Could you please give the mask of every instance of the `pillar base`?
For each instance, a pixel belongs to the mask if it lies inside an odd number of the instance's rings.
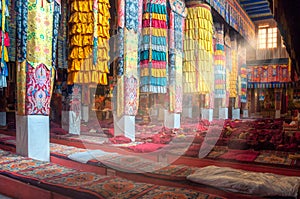
[[[49,116],[37,115],[32,115],[24,116],[16,115],[16,153],[24,156],[38,160],[45,161],[50,161],[50,143],[49,136],[50,138],[49,127]]]
[[[275,119],[281,118],[281,110],[276,110],[275,113]]]
[[[249,116],[249,112],[250,111],[246,110],[241,111],[243,112],[243,118],[248,118]]]
[[[70,133],[68,134],[80,135],[80,114],[78,115],[73,111],[62,111],[62,128],[67,131]]]
[[[232,109],[232,117],[233,121],[235,119],[240,119],[240,109]]]
[[[228,108],[219,108],[219,119],[228,119]]]
[[[164,126],[168,128],[180,128],[180,114],[175,113],[171,113],[167,110],[165,110],[164,115]]]
[[[201,119],[205,119],[209,121],[212,121],[213,119],[213,109],[204,109],[204,107],[201,111]]]
[[[88,122],[89,118],[89,106],[85,105],[82,105],[81,110],[82,115],[82,119],[84,122]]]
[[[166,110],[163,108],[159,108],[158,111],[158,121],[164,121],[164,116],[165,118],[164,114]]]
[[[6,116],[6,112],[0,112],[0,126],[6,126],[7,125]]]
[[[194,116],[192,114],[193,110],[192,112],[192,107],[187,107],[189,108],[183,108],[182,111],[182,116],[185,117],[191,118]]]
[[[118,136],[122,135],[126,137],[131,139],[134,143],[135,139],[135,116],[126,116],[128,115],[121,116],[119,119],[114,113],[114,136]]]

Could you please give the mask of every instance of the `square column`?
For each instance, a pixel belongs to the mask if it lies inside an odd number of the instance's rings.
[[[182,116],[185,117],[192,118],[192,114],[193,110],[192,112],[192,107],[183,107],[182,112]]]
[[[81,110],[82,110],[82,114],[81,115],[82,119],[84,122],[88,122],[89,120],[89,106],[87,105],[82,105]]]
[[[76,112],[72,111],[62,111],[62,119],[61,124],[63,129],[69,132],[69,134],[80,135],[80,125],[81,117]]]
[[[180,128],[180,114],[176,113],[171,113],[167,110],[165,110],[164,115],[164,126],[168,128]]]
[[[134,143],[135,139],[135,116],[132,116],[124,115],[118,118],[116,114],[114,114],[114,136],[119,136],[121,135],[131,139]]]
[[[219,119],[228,119],[228,108],[219,108]]]
[[[240,109],[232,109],[232,118],[233,120],[238,119],[240,119]]]
[[[0,112],[0,126],[6,126],[7,124],[6,116],[6,112]]]
[[[213,119],[213,109],[204,109],[204,107],[201,111],[201,117],[202,115],[201,119],[205,119],[209,121],[212,121]]]
[[[45,161],[50,161],[50,151],[49,136],[50,138],[49,131],[49,116],[37,115],[27,115],[23,116],[19,115],[16,115],[16,153],[31,158],[38,160]]]

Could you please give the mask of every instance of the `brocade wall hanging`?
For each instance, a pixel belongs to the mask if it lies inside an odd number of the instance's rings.
[[[17,55],[18,59],[17,72],[17,77],[18,115],[49,115],[49,109],[54,77],[54,71],[52,66],[53,51],[52,53],[53,39],[55,40],[56,34],[53,35],[54,26],[58,23],[58,6],[54,11],[54,2],[50,3],[39,0],[16,0],[17,22]],[[57,15],[53,15],[55,11]]]
[[[169,13],[169,63],[169,67],[168,71],[169,71],[168,77],[169,83],[168,81],[169,87],[169,111],[172,112],[178,113],[182,112],[182,98],[183,94],[182,79],[183,55],[183,49],[184,27],[184,22],[187,12],[184,1],[176,0],[169,1],[170,6]]]
[[[120,117],[124,115],[128,115],[132,116],[137,114],[138,105],[139,99],[139,92],[138,88],[139,86],[138,75],[139,45],[139,41],[141,32],[142,22],[142,1],[136,0],[119,0],[118,3],[118,62],[117,73],[118,77],[116,91],[116,103],[114,103],[114,107],[116,107],[117,116]]]
[[[45,65],[41,64],[35,67],[36,68],[33,67],[29,64],[27,64],[26,81],[26,89],[25,108],[26,112],[24,113],[27,115],[48,115],[50,114],[51,86],[51,72]]]
[[[272,65],[252,66],[248,66],[247,68],[249,72],[248,73],[248,82],[251,83],[277,83],[282,83],[291,82],[291,73],[290,68],[288,64],[272,64]]]

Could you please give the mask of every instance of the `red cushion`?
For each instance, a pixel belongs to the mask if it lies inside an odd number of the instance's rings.
[[[117,137],[109,138],[109,141],[114,144],[118,144],[129,143],[131,142],[131,139],[124,136],[115,136]]]
[[[127,147],[130,149],[134,151],[135,152],[142,152],[140,153],[147,152],[152,152],[162,148],[166,145],[162,144],[158,144],[150,143],[142,143],[144,144],[135,145],[137,146],[133,146]]]

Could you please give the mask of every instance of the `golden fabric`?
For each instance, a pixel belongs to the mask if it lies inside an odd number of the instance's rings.
[[[236,50],[233,45],[231,52],[232,60],[232,70],[229,77],[229,96],[232,97],[237,97],[238,93],[237,92],[237,83],[238,71],[237,54],[237,50]]]
[[[199,93],[203,94],[208,93],[213,89],[214,72],[213,71],[213,45],[212,41],[213,37],[213,24],[211,12],[208,6],[203,4],[199,4],[199,6],[195,7],[187,8],[188,12],[187,17],[185,21],[185,31],[184,50],[183,77],[183,88],[185,93]]]
[[[32,0],[28,0],[28,7],[33,8],[28,10],[28,14],[27,47],[27,60],[34,68],[38,65],[43,64],[50,70],[52,66],[52,47],[53,19],[53,15],[54,3],[48,4],[42,9],[38,6],[34,5],[40,5],[41,1]],[[39,18],[39,20],[35,19]]]
[[[117,116],[120,117],[121,117],[124,112],[124,96],[125,98],[124,93],[124,76],[123,76],[119,78],[118,77],[117,84],[117,105],[118,103],[117,110]]]
[[[8,51],[6,46],[4,46],[4,60],[5,62],[9,62],[9,60]],[[0,46],[0,58],[2,58],[2,46]]]
[[[151,19],[162,20],[166,21],[167,19],[166,20],[166,15],[164,14],[155,13],[151,13]],[[143,20],[148,19],[150,19],[150,13],[148,12],[149,13],[144,13],[143,16]]]
[[[17,102],[17,114],[20,115],[25,115],[25,105],[26,87],[26,61],[19,63],[18,61],[17,66]]]
[[[110,5],[108,0],[89,0],[85,1],[73,0],[70,2],[71,14],[69,21],[70,29],[69,33],[70,37],[70,48],[68,74],[69,72],[68,84],[79,83],[79,84],[94,83],[107,84],[107,73],[109,73],[108,60],[109,62],[109,45],[108,41],[110,37],[109,31],[110,25],[109,23],[110,15],[109,9]],[[94,42],[94,38],[97,37],[97,54],[93,54]],[[97,55],[97,59],[94,65],[93,61],[93,57]],[[93,10],[93,8],[98,6],[98,10]]]

